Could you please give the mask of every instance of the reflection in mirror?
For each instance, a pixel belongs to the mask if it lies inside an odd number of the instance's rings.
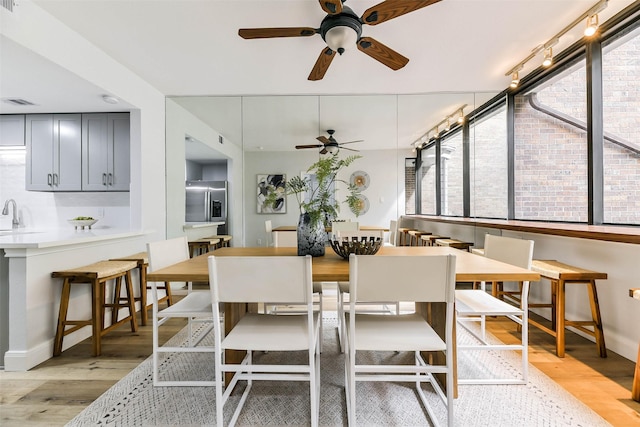
[[[473,110],[479,104],[491,98],[495,94],[451,93],[432,94],[377,95],[265,96],[171,98],[177,103],[224,138],[224,143],[236,144],[241,149],[243,170],[240,194],[242,198],[245,241],[246,246],[264,245],[264,220],[272,220],[274,227],[297,224],[298,214],[295,203],[289,203],[287,211],[279,214],[258,214],[256,205],[255,194],[256,174],[275,174],[298,175],[319,158],[322,145],[317,137],[328,136],[327,129],[335,130],[334,137],[338,142],[363,141],[341,147],[339,155],[357,154],[361,156],[346,173],[346,180],[354,170],[362,170],[371,177],[371,185],[362,193],[370,202],[371,208],[358,222],[368,225],[388,225],[390,221],[408,212],[406,186],[412,173],[406,166],[406,159],[413,165],[416,156],[414,143],[462,106],[467,105],[464,112]],[[461,143],[454,138],[443,143],[446,159],[452,172],[460,169]],[[460,215],[462,196],[447,192],[442,213],[449,215]],[[453,186],[460,180],[461,174],[456,172],[448,178]],[[296,150],[295,145],[316,145],[319,147]],[[416,191],[415,172],[413,172],[413,189],[408,191]],[[344,217],[351,213],[345,207]]]

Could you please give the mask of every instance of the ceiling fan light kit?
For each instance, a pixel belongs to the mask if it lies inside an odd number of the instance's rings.
[[[307,79],[312,81],[321,80],[324,76],[334,57],[336,52],[341,55],[355,44],[360,51],[393,70],[398,70],[408,63],[409,59],[371,37],[362,37],[362,25],[376,25],[441,1],[442,0],[386,0],[366,10],[360,18],[352,9],[343,4],[345,0],[319,0],[320,6],[327,14],[317,29],[309,27],[240,29],[237,34],[246,39],[289,37],[305,37],[320,34],[327,45],[321,52]]]

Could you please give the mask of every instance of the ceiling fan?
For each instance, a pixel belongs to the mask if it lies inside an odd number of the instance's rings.
[[[303,27],[261,28],[239,29],[238,34],[245,39],[252,39],[286,37],[308,37],[319,33],[327,45],[320,54],[308,78],[313,81],[321,80],[324,76],[334,57],[336,52],[341,55],[355,43],[359,50],[392,69],[397,70],[403,67],[408,63],[409,59],[374,39],[370,37],[362,37],[362,25],[376,25],[435,3],[441,0],[386,0],[366,10],[361,17],[356,16],[352,9],[342,4],[347,0],[319,0],[320,6],[327,14],[320,24],[320,28]]]
[[[320,150],[320,154],[324,154],[329,153],[333,154],[337,153],[340,148],[356,152],[360,151],[342,146],[344,145],[358,142],[362,142],[364,140],[359,140],[347,142],[339,143],[333,136],[336,130],[330,129],[326,131],[329,135],[328,138],[322,135],[315,138],[323,144],[298,145],[294,147],[297,149],[318,148],[323,148]]]

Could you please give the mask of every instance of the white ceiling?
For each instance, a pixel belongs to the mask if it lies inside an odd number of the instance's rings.
[[[366,140],[357,148],[405,147],[461,104],[478,105],[505,88],[510,80],[504,74],[529,54],[534,47],[545,42],[597,2],[589,0],[446,0],[376,26],[363,26],[363,35],[375,38],[411,60],[402,70],[393,71],[354,48],[334,59],[323,80],[312,82],[306,79],[324,45],[321,36],[248,40],[238,37],[238,28],[304,26],[317,28],[325,15],[316,0],[134,0],[33,0],[37,4],[167,95],[172,97],[233,142],[244,144],[245,149],[291,149],[296,144],[311,144],[329,128],[335,129],[337,141]],[[102,103],[99,89],[1,36],[0,98],[19,97],[37,103],[34,107],[16,107],[0,102],[0,113],[87,111],[120,111],[132,108],[124,101],[116,106]],[[601,23],[634,1],[611,0],[600,16]],[[563,36],[553,51],[558,52],[579,39],[583,24]],[[377,1],[350,0],[346,4],[360,15]],[[538,66],[542,58],[535,58],[522,70],[524,75]]]

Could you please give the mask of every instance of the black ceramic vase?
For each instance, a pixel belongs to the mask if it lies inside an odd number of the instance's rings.
[[[300,215],[297,231],[297,240],[298,254],[299,256],[310,255],[314,257],[320,256],[324,256],[327,239],[327,234],[323,222],[319,221],[315,224],[311,224],[311,219],[309,213],[305,213]]]

